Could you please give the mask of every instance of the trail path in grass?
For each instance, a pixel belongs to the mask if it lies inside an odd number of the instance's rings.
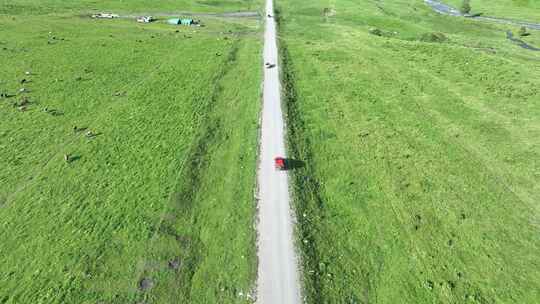
[[[428,5],[435,11],[441,14],[454,16],[461,17],[468,17],[472,19],[476,19],[480,20],[497,22],[500,23],[516,25],[520,26],[524,26],[530,29],[540,30],[540,24],[522,21],[495,17],[483,16],[478,16],[463,14],[457,9],[450,6],[442,2],[435,0],[425,0],[424,2]]]
[[[284,131],[283,115],[281,110],[278,55],[276,36],[276,25],[273,17],[267,17],[265,33],[264,62],[276,65],[269,68],[265,65],[264,72],[264,83],[261,136],[260,143],[260,162],[258,172],[259,196],[258,247],[258,258],[257,303],[262,304],[290,304],[301,303],[297,258],[293,240],[293,219],[289,201],[288,177],[286,171],[278,171],[274,169],[273,160],[275,156],[285,156]],[[267,14],[273,15],[273,0],[267,0],[266,7]]]

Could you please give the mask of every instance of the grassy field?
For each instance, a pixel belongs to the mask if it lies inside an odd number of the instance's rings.
[[[488,16],[501,17],[540,23],[540,18],[539,14],[540,8],[540,2],[533,0],[471,0],[470,3],[473,13],[482,13]],[[456,8],[460,8],[463,2],[459,0],[443,0],[442,2],[453,6]]]
[[[260,26],[258,20],[202,18],[206,26],[201,28],[175,27],[160,23],[142,25],[130,20],[94,20],[79,16],[88,1],[18,1],[0,4],[0,93],[16,96],[0,99],[0,236],[0,303],[247,303],[245,295],[252,287],[256,270],[253,226],[256,149],[260,92]],[[112,9],[122,4],[124,11],[143,9],[148,2],[103,1]],[[152,1],[154,10],[188,10],[170,1]],[[45,15],[30,10],[32,6],[59,8],[62,13]],[[248,8],[243,3],[230,1],[216,10]]]
[[[540,178],[540,99],[540,53],[523,49],[504,39],[507,26],[437,15],[420,1],[284,1],[278,2],[289,142],[290,156],[305,162],[306,166],[295,171],[293,177],[299,241],[302,251],[307,303],[534,303],[540,298],[539,222]],[[531,16],[540,16],[540,10],[528,11]]]
[[[108,11],[131,13],[149,12],[149,13],[186,12],[199,12],[212,13],[242,11],[259,11],[261,2],[258,0],[201,0],[197,1],[187,0],[160,0],[156,1],[146,0],[112,0],[107,1],[103,0],[81,0],[77,1],[67,0],[47,0],[43,1],[31,0],[0,0],[0,14],[13,15],[11,14],[29,15],[72,12],[70,13],[79,14],[87,12],[97,11],[101,12]]]

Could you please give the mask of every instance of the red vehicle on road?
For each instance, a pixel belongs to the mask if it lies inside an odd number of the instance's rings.
[[[286,170],[286,159],[282,157],[275,157],[274,161],[276,170]]]

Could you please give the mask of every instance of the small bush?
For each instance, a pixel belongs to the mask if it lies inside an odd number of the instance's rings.
[[[447,41],[449,39],[443,33],[437,32],[433,32],[431,33],[427,33],[423,34],[420,38],[420,41],[426,42],[430,42],[439,43]]]
[[[471,10],[470,0],[463,0],[463,2],[461,6],[460,10],[462,14],[469,14]]]
[[[523,26],[519,29],[518,34],[518,35],[523,37],[525,36],[529,36],[530,34],[531,33],[527,32],[527,28],[524,26]]]
[[[373,28],[369,30],[369,33],[373,35],[379,36],[383,36],[383,31],[377,28]]]

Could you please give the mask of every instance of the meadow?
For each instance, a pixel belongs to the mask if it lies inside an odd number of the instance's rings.
[[[82,14],[94,1],[34,1],[18,0],[0,4],[0,118],[0,303],[250,303],[246,295],[252,289],[256,270],[253,220],[255,211],[254,192],[261,76],[260,71],[261,44],[259,20],[203,17],[204,27],[174,27],[164,23],[140,24],[131,19],[95,20]],[[211,10],[194,2],[185,7],[175,1],[152,1],[151,10],[164,11]],[[137,11],[147,7],[149,1],[104,1],[102,8],[113,9],[122,5],[122,12]],[[226,2],[215,11],[246,10],[250,2]]]
[[[506,40],[504,31],[518,28],[435,14],[421,1],[352,1],[346,0],[305,2],[285,0],[278,2],[284,89],[290,157],[304,162],[306,166],[293,170],[298,243],[301,250],[306,303],[535,303],[540,296],[539,223],[540,177],[538,163],[540,156],[540,53],[524,49]],[[540,17],[540,10],[528,10],[529,16]],[[521,9],[506,1],[508,10]],[[532,44],[540,33],[535,31],[530,38]]]
[[[538,1],[530,0],[512,0],[508,1],[502,0],[471,0],[470,3],[472,9],[471,13],[482,13],[483,15],[497,17],[502,17],[519,20],[533,22],[540,22],[540,17],[538,13],[540,9],[540,4]],[[456,8],[460,8],[463,2],[458,0],[445,0],[441,2],[454,6]]]
[[[0,14],[13,15],[35,15],[67,13],[76,14],[82,14],[90,12],[105,12],[126,13],[141,13],[145,12],[150,13],[185,12],[210,13],[215,13],[241,11],[260,11],[260,0],[201,0],[197,1],[185,0],[159,0],[155,1],[147,0],[114,0],[110,1],[96,0],[83,0],[77,1],[67,0],[46,0],[42,1],[32,0],[2,0],[0,7]]]

